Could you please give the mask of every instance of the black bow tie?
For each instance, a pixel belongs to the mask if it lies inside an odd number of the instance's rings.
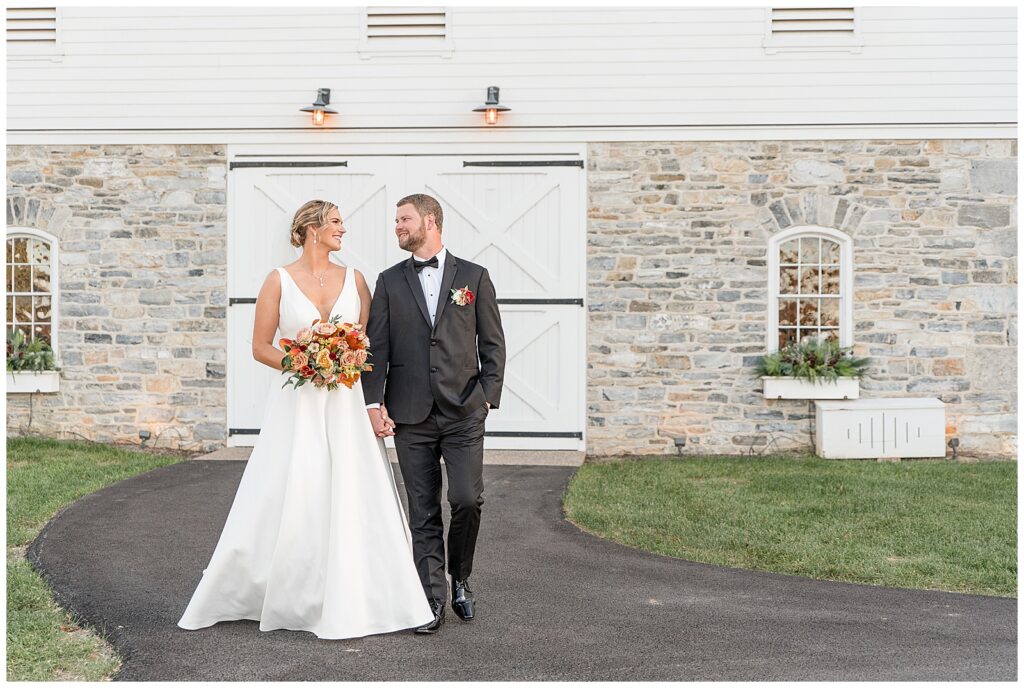
[[[413,265],[414,269],[418,274],[424,267],[432,267],[437,268],[439,264],[436,254],[435,256],[428,260],[422,262],[417,260],[413,259]]]

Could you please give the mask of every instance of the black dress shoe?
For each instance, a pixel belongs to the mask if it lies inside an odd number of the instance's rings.
[[[471,621],[474,617],[474,599],[471,591],[468,587],[468,581],[462,580],[454,580],[452,592],[452,607],[456,615],[461,619],[465,621]]]
[[[444,619],[445,613],[445,605],[439,602],[434,601],[430,601],[430,607],[434,614],[434,620],[415,629],[415,633],[422,634],[433,634],[439,629]]]

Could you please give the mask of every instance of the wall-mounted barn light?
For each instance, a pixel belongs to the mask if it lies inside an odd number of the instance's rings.
[[[482,105],[472,110],[475,112],[485,112],[485,120],[488,125],[494,125],[497,121],[499,112],[511,111],[509,107],[499,104],[499,87],[495,86],[490,86],[487,90],[487,95],[486,102]]]
[[[330,89],[324,88],[319,88],[317,94],[317,98],[312,105],[300,109],[300,111],[312,113],[312,123],[317,126],[322,126],[325,120],[326,114],[337,114],[337,111],[326,106],[330,103]]]

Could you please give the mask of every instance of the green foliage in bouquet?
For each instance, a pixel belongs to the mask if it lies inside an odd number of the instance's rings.
[[[814,382],[818,380],[834,381],[840,377],[860,378],[869,364],[869,358],[857,358],[852,355],[852,347],[841,348],[836,341],[829,339],[824,340],[808,339],[801,343],[788,345],[776,352],[761,357],[756,367],[756,375],[761,376],[790,376]]]
[[[54,360],[54,353],[49,343],[40,337],[29,342],[21,330],[7,330],[7,371],[51,371],[58,370]]]

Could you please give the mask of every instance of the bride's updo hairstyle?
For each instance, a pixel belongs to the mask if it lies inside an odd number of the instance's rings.
[[[291,244],[296,247],[302,247],[306,241],[307,231],[310,226],[321,227],[327,224],[329,213],[338,206],[328,201],[318,200],[311,200],[301,206],[295,213],[291,227],[290,234]]]

